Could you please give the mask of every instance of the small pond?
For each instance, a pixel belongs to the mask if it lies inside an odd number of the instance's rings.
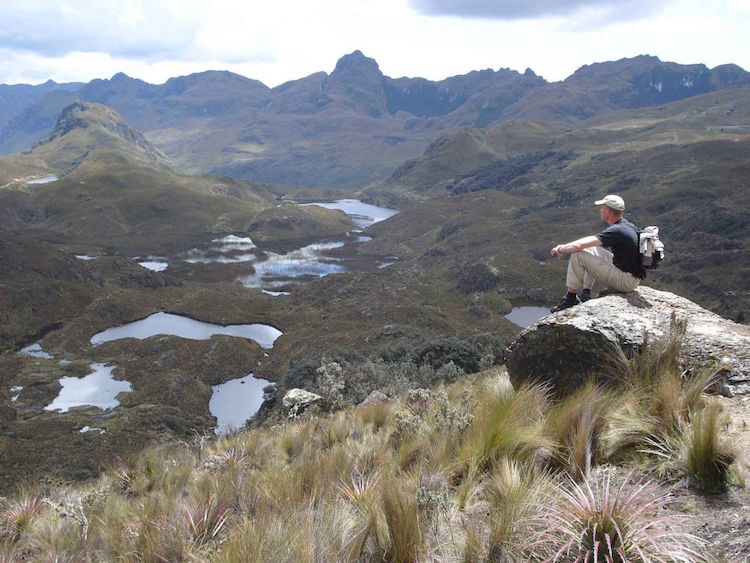
[[[329,209],[338,209],[349,215],[358,226],[364,228],[374,223],[388,218],[399,212],[397,210],[380,207],[374,205],[363,203],[362,201],[354,199],[342,199],[332,202],[319,202],[304,204],[302,205],[315,205]]]
[[[137,258],[134,260],[141,266],[152,271],[159,272],[163,271],[167,269],[169,265],[168,259],[160,257],[152,256]]]
[[[53,356],[42,349],[41,344],[38,342],[31,345],[25,347],[18,351],[19,354],[34,357],[46,359],[53,359]]]
[[[97,345],[106,342],[126,338],[144,339],[157,335],[171,335],[194,340],[205,340],[216,334],[227,335],[255,340],[262,348],[272,348],[274,341],[283,334],[274,327],[261,324],[247,324],[223,326],[209,323],[174,314],[160,312],[153,314],[146,318],[123,325],[107,329],[91,337],[92,344]]]
[[[519,307],[514,307],[510,313],[504,316],[510,321],[524,328],[529,326],[543,317],[550,314],[549,308],[537,306],[521,306]]]
[[[258,258],[259,251],[250,237],[239,237],[234,235],[230,235],[221,238],[212,240],[210,244],[205,248],[198,248],[189,250],[182,259],[185,262],[195,264],[211,264],[216,263],[227,264],[247,262],[252,262]]]
[[[49,175],[44,177],[36,179],[27,182],[25,183],[33,185],[40,184],[45,184],[53,182],[58,180],[58,177],[54,175]]]
[[[217,419],[216,434],[225,434],[237,429],[242,428],[247,420],[257,413],[263,401],[263,390],[270,382],[256,377],[251,373],[242,378],[235,379],[219,385],[212,386],[213,393],[209,403],[209,410]]]
[[[315,243],[284,254],[278,254],[271,252],[267,252],[267,259],[253,264],[255,270],[253,274],[239,277],[238,279],[245,287],[252,287],[271,288],[285,285],[286,280],[308,276],[313,277],[322,277],[330,274],[347,272],[347,268],[335,258],[326,257],[325,252],[344,247],[344,242],[331,242],[327,243]]]
[[[94,371],[85,377],[64,377],[59,380],[62,388],[59,394],[50,405],[44,407],[44,410],[52,411],[67,412],[70,408],[80,406],[93,406],[103,409],[109,409],[118,406],[120,402],[115,398],[119,393],[132,391],[132,385],[127,381],[115,380],[111,375],[116,366],[94,363],[90,365]]]

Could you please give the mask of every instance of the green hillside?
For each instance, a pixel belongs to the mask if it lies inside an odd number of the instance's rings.
[[[658,224],[668,249],[668,262],[648,279],[649,284],[677,291],[731,318],[745,320],[750,305],[745,287],[750,229],[747,207],[750,138],[747,128],[750,90],[741,89],[711,94],[644,111],[622,111],[598,117],[569,132],[536,123],[506,122],[485,131],[465,130],[450,134],[432,144],[421,158],[406,162],[387,182],[371,187],[367,193],[376,200],[408,206],[397,216],[372,230],[378,237],[364,248],[376,253],[388,252],[419,261],[426,268],[443,272],[481,262],[495,272],[506,291],[512,294],[515,288],[538,288],[551,302],[562,289],[565,263],[548,258],[550,247],[601,230],[592,202],[607,193],[620,193],[626,200],[627,216],[642,226]]]

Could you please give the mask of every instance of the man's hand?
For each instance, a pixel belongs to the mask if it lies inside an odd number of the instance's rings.
[[[554,247],[553,247],[550,252],[550,256],[556,257],[560,260],[564,253],[563,248],[566,245],[558,245]]]

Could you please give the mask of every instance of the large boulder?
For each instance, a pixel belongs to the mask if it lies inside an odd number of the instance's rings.
[[[640,348],[647,333],[650,340],[656,340],[668,334],[672,315],[688,320],[682,351],[686,365],[715,366],[720,370],[716,390],[726,395],[750,394],[750,327],[732,322],[717,315],[680,296],[646,287],[640,287],[630,294],[610,294],[543,318],[523,331],[511,344],[506,353],[506,361],[511,381],[514,385],[531,380],[550,382],[557,393],[564,394],[574,390],[592,375],[604,382],[617,371],[606,367],[612,366],[618,345],[627,355]]]

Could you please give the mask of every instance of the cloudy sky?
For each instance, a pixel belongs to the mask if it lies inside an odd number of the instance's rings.
[[[750,71],[750,0],[261,0],[1,0],[0,5],[0,84],[39,83],[50,78],[62,82],[108,78],[120,71],[152,83],[163,83],[167,78],[210,69],[230,70],[273,86],[320,71],[331,72],[338,58],[357,49],[377,60],[383,73],[391,77],[420,76],[435,80],[483,68],[510,68],[523,72],[527,67],[551,81],[564,79],[584,64],[646,54],[681,63],[704,63],[710,67],[732,62]]]

